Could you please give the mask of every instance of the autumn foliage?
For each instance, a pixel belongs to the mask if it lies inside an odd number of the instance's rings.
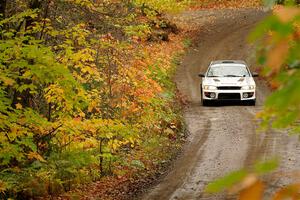
[[[169,149],[171,145],[176,145],[184,127],[179,114],[180,108],[176,100],[176,89],[171,79],[178,59],[178,53],[183,50],[181,39],[175,36],[176,27],[162,17],[160,13],[183,8],[184,1],[162,1],[158,4],[154,1],[91,1],[87,0],[9,1],[3,0],[0,7],[0,153],[0,198],[12,197],[21,199],[56,194],[70,190],[80,184],[98,180],[107,175],[114,175],[127,178],[137,170],[150,170],[165,158],[159,152]],[[162,41],[171,40],[174,46],[166,44]]]

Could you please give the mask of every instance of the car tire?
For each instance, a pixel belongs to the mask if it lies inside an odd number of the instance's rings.
[[[257,105],[256,104],[256,99],[252,100],[249,100],[248,105],[253,106]]]
[[[208,101],[207,100],[203,100],[202,98],[202,106],[209,106],[210,105]]]

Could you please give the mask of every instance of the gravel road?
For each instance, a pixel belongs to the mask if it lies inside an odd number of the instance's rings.
[[[234,170],[249,166],[257,160],[264,160],[274,156],[281,157],[282,162],[280,170],[285,171],[293,170],[300,166],[300,146],[297,137],[287,137],[286,133],[271,131],[267,133],[256,133],[257,123],[254,118],[256,113],[261,110],[264,100],[270,92],[262,80],[257,80],[257,107],[230,104],[207,107],[201,107],[200,102],[200,95],[199,88],[200,80],[197,73],[205,71],[211,60],[222,59],[239,59],[244,60],[255,67],[254,46],[247,43],[247,37],[257,22],[263,19],[268,14],[260,9],[226,10],[212,11],[190,11],[177,16],[178,23],[184,22],[189,23],[199,30],[198,40],[189,50],[177,72],[175,79],[179,89],[191,101],[184,114],[189,132],[188,141],[182,153],[174,163],[169,173],[156,185],[142,196],[142,200],[185,200],[204,199],[212,200],[235,199],[224,194],[210,195],[204,194],[203,190],[207,183]],[[284,185],[291,181],[288,177],[274,182],[273,187]],[[274,189],[267,192],[266,196],[270,196]]]

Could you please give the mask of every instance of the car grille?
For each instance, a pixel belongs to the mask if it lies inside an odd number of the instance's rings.
[[[239,90],[242,88],[238,86],[220,86],[216,88],[219,90]]]
[[[218,98],[218,99],[225,100],[240,100],[241,98],[240,94],[238,93],[219,93]]]

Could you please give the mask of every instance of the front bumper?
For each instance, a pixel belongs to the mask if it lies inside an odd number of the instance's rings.
[[[239,100],[243,101],[248,100],[255,100],[256,98],[256,93],[255,89],[251,90],[203,90],[202,93],[202,98],[205,100]]]

